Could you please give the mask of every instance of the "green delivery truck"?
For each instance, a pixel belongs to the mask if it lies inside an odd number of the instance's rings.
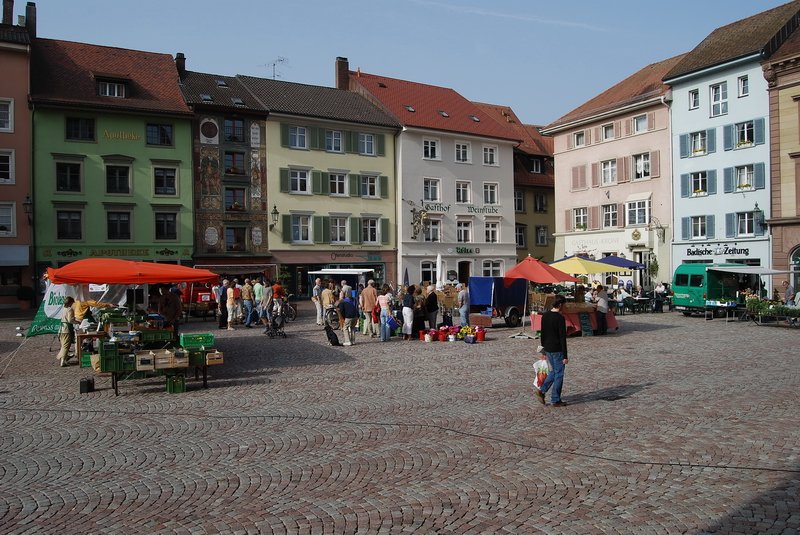
[[[688,316],[694,313],[712,313],[716,315],[724,313],[725,309],[734,307],[743,303],[742,291],[747,287],[758,294],[760,286],[760,280],[755,267],[752,272],[747,272],[748,268],[740,264],[720,264],[686,263],[677,267],[673,279],[672,289],[673,293],[672,301],[675,309]]]

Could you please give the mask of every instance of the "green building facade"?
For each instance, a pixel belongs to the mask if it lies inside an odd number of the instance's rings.
[[[186,117],[166,117],[65,109],[37,109],[34,114],[34,184],[36,239],[35,255],[37,264],[57,266],[82,258],[105,257],[176,263],[191,263],[193,243],[192,144],[190,119]]]

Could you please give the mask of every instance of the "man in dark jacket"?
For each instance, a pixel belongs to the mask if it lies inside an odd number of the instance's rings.
[[[556,295],[551,310],[543,314],[541,325],[541,342],[552,368],[541,388],[535,391],[541,403],[545,405],[545,395],[552,385],[551,404],[554,408],[568,405],[561,400],[561,396],[565,367],[568,361],[566,327],[565,318],[560,312],[565,299],[562,295]]]
[[[344,346],[349,346],[353,345],[354,341],[357,324],[359,316],[359,311],[352,297],[348,296],[339,301],[338,308],[340,315],[344,318],[343,322]]]
[[[437,318],[439,309],[438,302],[438,297],[433,286],[429,285],[427,289],[428,293],[425,300],[426,317],[429,325],[429,329],[437,329]]]

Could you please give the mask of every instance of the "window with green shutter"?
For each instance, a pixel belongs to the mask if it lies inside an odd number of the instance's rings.
[[[361,230],[362,221],[361,218],[351,217],[350,220],[350,239],[351,243],[356,244],[362,243]]]
[[[389,218],[381,218],[380,222],[381,242],[384,245],[389,243]]]
[[[284,243],[288,243],[292,242],[292,216],[289,214],[284,214],[281,216],[282,222],[282,239]]]
[[[379,177],[379,183],[380,197],[385,199],[389,197],[388,177],[383,175]]]
[[[356,197],[361,196],[361,186],[360,182],[361,178],[359,174],[349,174],[349,195],[352,197]]]
[[[385,156],[385,134],[378,134],[374,137],[376,137],[376,156]]]
[[[289,125],[284,123],[280,123],[281,139],[281,145],[285,147],[289,147]]]
[[[289,169],[281,168],[280,171],[280,191],[285,193],[289,191]]]

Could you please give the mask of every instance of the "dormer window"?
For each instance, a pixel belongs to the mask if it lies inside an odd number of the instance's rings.
[[[98,82],[98,95],[106,97],[125,98],[127,94],[125,82],[102,80]]]
[[[219,87],[223,88],[227,88],[229,87],[226,81],[222,80],[216,80],[216,85]]]
[[[231,100],[234,106],[239,107],[244,107],[245,105],[244,101],[241,98],[237,97],[232,97]]]
[[[212,96],[207,94],[202,94],[201,97],[202,102],[205,103],[212,103],[214,100]]]

